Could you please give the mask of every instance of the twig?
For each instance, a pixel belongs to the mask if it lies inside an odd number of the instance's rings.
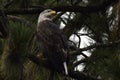
[[[80,36],[87,36],[90,37],[88,36],[93,35],[93,33],[75,33],[78,34]]]
[[[58,14],[54,17],[53,21],[55,21],[59,19],[65,12],[62,12]]]
[[[92,45],[85,48],[83,48],[81,49],[85,51],[88,50],[95,48],[99,48],[112,47],[117,45],[120,44],[120,40],[117,40],[117,41],[106,43],[97,43]]]
[[[86,57],[85,59],[83,59],[74,63],[73,65],[73,69],[74,68],[80,64],[82,63],[86,63],[87,61]]]
[[[106,43],[97,43],[84,48],[81,48],[77,50],[69,52],[70,55],[79,55],[83,52],[81,51],[84,51],[90,50],[96,48],[100,48],[113,47],[119,44],[120,44],[120,40],[117,40],[117,41]]]
[[[69,70],[69,76],[75,79],[80,80],[101,80],[99,79],[98,79],[86,74],[78,71]]]
[[[30,22],[23,18],[17,16],[9,15],[8,14],[8,18],[11,20],[20,22],[28,25],[29,26],[31,26]]]
[[[77,33],[73,33],[78,37],[79,40],[78,45],[78,49],[80,47],[81,39],[81,38]]]
[[[13,2],[15,0],[12,0],[4,4],[4,8],[8,8]]]

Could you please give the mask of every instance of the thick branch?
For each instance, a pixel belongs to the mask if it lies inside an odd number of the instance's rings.
[[[66,11],[73,12],[78,12],[85,13],[89,12],[90,13],[99,11],[103,10],[108,7],[112,5],[114,3],[119,1],[117,0],[106,0],[108,1],[104,1],[102,4],[94,6],[89,6],[85,7],[81,6],[64,6],[50,7],[48,7],[57,11],[61,11],[66,12]],[[4,10],[6,14],[10,14],[8,15],[13,14],[38,14],[46,8],[41,7],[38,9],[39,8],[35,9],[37,8],[31,9],[32,8],[28,9],[18,9],[12,10],[14,9],[10,10],[11,9],[7,10]],[[0,12],[1,14],[1,9]]]
[[[95,78],[85,74],[85,73],[80,72],[71,70],[68,71],[69,73],[68,77],[69,76],[72,78],[79,80],[99,80]],[[49,64],[45,58],[44,60],[41,58],[39,58],[33,55],[29,55],[28,58],[33,62],[36,64],[46,68],[46,69],[50,69],[51,70],[50,64]]]
[[[76,12],[80,12],[84,13],[89,12],[95,12],[103,10],[108,7],[112,5],[114,3],[120,1],[118,0],[107,0],[102,3],[102,4],[94,6],[89,6],[85,7],[81,6],[71,6],[73,7],[69,6],[64,6],[54,7],[53,9],[57,10],[58,11],[65,11]]]
[[[29,9],[4,9],[5,14],[10,15],[14,15],[19,14],[23,15],[24,14],[38,14],[45,9],[41,8],[37,9],[39,8],[33,8],[35,9],[31,8]],[[0,14],[1,12],[3,10],[0,10]]]

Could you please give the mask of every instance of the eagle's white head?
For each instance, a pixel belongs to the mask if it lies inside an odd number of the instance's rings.
[[[44,10],[44,11],[40,13],[38,20],[38,23],[45,20],[52,20],[56,13],[56,11],[49,9],[48,9]]]

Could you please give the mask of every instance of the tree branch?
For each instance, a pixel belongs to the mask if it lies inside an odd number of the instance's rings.
[[[0,16],[1,14],[0,21],[0,38],[7,38],[8,36],[8,28],[7,30],[8,26],[8,22],[7,17],[4,12],[4,11],[1,10]]]
[[[7,19],[13,20],[11,21],[18,22],[16,21],[29,25],[27,26],[31,26],[30,22],[27,20],[23,18],[16,16],[10,15],[6,16],[9,18]]]
[[[69,69],[68,73],[69,71],[69,75],[67,76],[71,76],[69,77],[79,80],[100,80],[98,79],[97,79],[91,76],[81,72],[75,71]],[[28,55],[27,57],[33,62],[36,64],[41,66],[47,69],[51,70],[52,68],[49,66],[52,65],[47,62],[47,59],[44,59],[40,57],[38,58],[37,56],[33,55]],[[60,74],[61,74],[61,73],[60,72]],[[65,74],[64,73],[64,75],[65,75]]]
[[[94,6],[89,6],[85,7],[81,6],[63,6],[51,7],[47,7],[53,9],[57,11],[60,11],[67,12],[65,11],[74,12],[89,13],[87,12],[91,13],[100,11],[105,9],[106,8],[119,1],[120,0],[107,0],[102,3],[102,4]],[[39,9],[37,8],[23,9],[18,9],[12,10],[14,9],[10,10],[11,9],[5,9],[4,11],[5,13],[10,15],[11,14],[38,14],[45,9],[47,8],[40,7]],[[1,14],[1,9],[0,12]]]
[[[97,43],[87,47],[83,48],[73,51],[72,51],[68,54],[73,55],[79,55],[83,52],[82,51],[92,50],[91,49],[97,48],[101,48],[112,47],[117,45],[120,44],[120,40],[117,40],[117,41],[106,43],[105,44],[101,43]]]
[[[12,1],[8,1],[8,2],[4,4],[4,8],[8,8],[13,2],[15,0],[10,0]]]
[[[73,68],[81,64],[82,63],[86,63],[87,61],[87,59],[83,59],[79,61],[78,61],[73,64]]]
[[[69,76],[75,79],[80,80],[99,80],[101,79],[97,79],[91,76],[81,72],[77,71],[75,71],[69,70]]]
[[[42,54],[41,56],[37,56],[32,54],[28,54],[30,55],[26,55],[28,56],[26,57],[34,63],[38,65],[49,69],[50,67],[49,68],[49,63],[47,63],[47,59],[43,58]]]
[[[59,11],[63,11],[76,12],[80,12],[84,13],[89,12],[90,13],[99,11],[103,10],[108,7],[115,3],[116,2],[120,1],[118,0],[107,0],[105,1],[101,4],[94,6],[89,6],[85,7],[81,6],[63,6],[55,7],[52,9]]]

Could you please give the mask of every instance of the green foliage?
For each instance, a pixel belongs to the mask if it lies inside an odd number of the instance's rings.
[[[99,48],[101,49],[97,49],[94,51],[93,52],[91,56],[88,60],[88,63],[87,61],[86,67],[84,71],[90,74],[91,75],[93,75],[97,77],[100,77],[104,80],[112,79],[115,80],[119,80],[119,75],[118,77],[120,68],[119,61],[119,57],[118,55],[120,54],[116,54],[115,50],[117,50],[117,48],[108,48],[103,50],[103,48]]]
[[[33,31],[32,29],[23,24],[10,21],[9,30],[10,30],[9,37],[6,41],[5,39],[4,45],[5,44],[4,46],[2,58],[2,63],[1,67],[3,72],[4,72],[4,74],[6,77],[7,75],[6,80],[20,80],[24,77],[22,77],[24,73],[23,72],[25,59],[26,53],[28,53],[28,48],[27,48],[30,37],[32,35]]]

